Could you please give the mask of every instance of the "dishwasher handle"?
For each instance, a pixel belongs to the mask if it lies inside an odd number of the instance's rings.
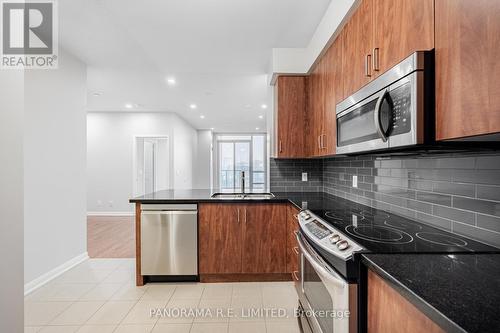
[[[155,211],[149,210],[147,211],[142,211],[141,214],[144,215],[197,215],[198,212],[196,210],[194,211],[161,211],[159,210]]]

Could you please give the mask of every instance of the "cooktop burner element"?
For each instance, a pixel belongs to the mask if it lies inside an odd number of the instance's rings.
[[[466,241],[457,237],[447,234],[440,233],[434,232],[417,232],[416,236],[421,239],[435,244],[446,246],[455,246],[464,247],[468,245]]]
[[[364,225],[358,226],[348,225],[345,229],[348,233],[354,236],[370,241],[375,242],[397,244],[404,244],[413,242],[413,237],[407,233],[401,230],[396,229],[391,227],[374,225]]]
[[[325,212],[324,216],[331,219],[336,220],[342,221],[340,220],[344,219],[342,217],[338,215],[333,212],[328,211],[326,212]]]

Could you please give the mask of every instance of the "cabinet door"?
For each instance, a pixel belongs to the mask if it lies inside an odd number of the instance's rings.
[[[321,143],[321,136],[323,133],[323,122],[325,95],[325,88],[324,84],[325,76],[324,58],[321,58],[314,68],[309,79],[309,94],[308,99],[309,103],[308,118],[308,124],[307,137],[309,149],[308,148],[309,156],[320,156],[322,152]]]
[[[372,0],[363,0],[342,31],[343,37],[343,50],[344,48],[343,64],[344,76],[343,74],[344,96],[349,96],[370,81],[372,72],[371,67],[371,54],[373,47],[373,21]]]
[[[286,273],[286,210],[287,206],[283,204],[246,204],[243,220],[243,266],[242,273]]]
[[[436,0],[435,7],[435,20],[436,91],[436,138],[440,140],[453,139],[485,134],[500,132],[500,64],[497,59],[500,52],[500,1],[482,0],[473,1],[467,0]]]
[[[286,233],[287,237],[287,242],[286,246],[287,252],[287,260],[286,269],[287,273],[291,273],[294,280],[297,280],[298,276],[298,246],[295,234],[299,228],[298,219],[297,214],[298,216],[299,210],[295,207],[290,204],[287,210],[287,229]]]
[[[342,33],[336,39],[325,54],[325,106],[323,110],[323,136],[323,150],[322,155],[334,155],[336,151],[336,104],[343,100],[343,95],[342,57]]]
[[[230,204],[200,204],[198,208],[199,212],[199,260],[200,274],[240,273],[242,268],[242,259],[241,255],[242,251],[242,216],[244,208],[240,205]]]
[[[277,157],[288,158],[304,157],[305,138],[303,129],[306,113],[306,84],[304,76],[280,76],[277,81],[277,89],[275,98],[277,98],[277,153]]]
[[[372,271],[368,269],[368,292],[367,299],[368,307],[367,311],[368,315],[367,333],[398,333],[400,332],[413,333],[425,332],[430,333],[445,333],[442,329],[430,319],[385,282],[382,278]]]
[[[373,69],[373,75],[374,77],[382,73],[391,68],[417,50],[430,50],[434,48],[434,0],[373,0],[374,24],[374,46],[376,49],[372,51]]]

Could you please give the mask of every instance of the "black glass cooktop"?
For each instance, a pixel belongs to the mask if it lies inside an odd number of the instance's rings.
[[[379,253],[461,253],[484,252],[499,252],[500,249],[454,234],[393,214],[339,198],[327,203],[323,209],[310,209],[310,211],[332,226],[336,228],[370,252]]]

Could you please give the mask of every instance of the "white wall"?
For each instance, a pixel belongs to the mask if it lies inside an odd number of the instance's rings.
[[[346,20],[357,7],[360,1],[358,0],[337,0],[331,2],[322,19],[318,25],[307,47],[305,48],[276,48],[272,49],[269,80],[273,85],[277,74],[307,74],[320,56],[334,40],[342,28]]]
[[[195,182],[193,187],[199,189],[206,189],[211,188],[212,172],[212,143],[213,145],[212,130],[198,130],[197,153],[197,162],[194,170],[195,176],[194,178]]]
[[[2,253],[2,267],[0,277],[0,332],[23,332],[23,327],[23,114],[24,110],[23,95],[24,72],[20,70],[2,70],[0,74],[0,167],[0,253]]]
[[[133,186],[134,182],[133,167],[134,136],[168,136],[170,143],[170,187],[178,189],[193,188],[193,172],[196,162],[197,134],[196,130],[174,113],[148,113],[97,112],[87,114],[87,165],[88,175],[87,192],[88,212],[131,212],[134,206],[127,202],[133,195]]]
[[[60,50],[59,59],[59,70],[31,70],[25,74],[25,113],[24,158],[25,184],[24,182],[25,208],[24,239],[25,283],[31,282],[69,260],[86,253],[86,114],[85,110],[86,98],[86,66],[70,54]]]

